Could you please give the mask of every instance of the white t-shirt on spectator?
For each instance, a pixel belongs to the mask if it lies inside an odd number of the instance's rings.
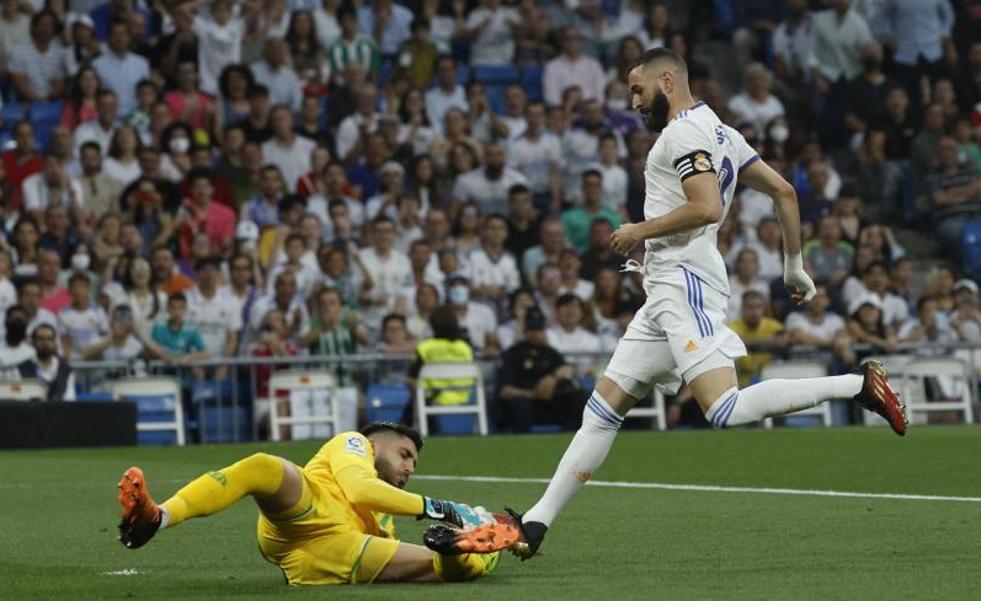
[[[530,139],[527,135],[523,135],[514,140],[508,147],[508,165],[524,175],[530,190],[534,193],[543,193],[549,191],[549,179],[552,167],[561,164],[562,158],[562,147],[560,139],[553,133],[545,132],[535,140]]]
[[[763,103],[757,102],[744,92],[733,97],[728,104],[728,108],[735,114],[735,124],[746,122],[751,123],[761,139],[766,139],[767,126],[772,120],[785,114],[784,108],[781,102],[771,93]]]
[[[725,257],[726,262],[730,269],[734,269],[736,261],[740,252],[745,249],[749,249],[755,252],[757,256],[759,264],[759,278],[768,282],[783,275],[783,254],[781,248],[774,251],[768,250],[764,245],[755,240],[749,241],[735,245]]]
[[[111,345],[104,350],[101,359],[109,361],[127,361],[138,358],[143,352],[143,344],[134,336],[131,335],[127,337],[122,346]]]
[[[51,41],[46,52],[40,53],[29,37],[24,43],[16,46],[12,49],[8,64],[8,72],[22,74],[26,79],[28,87],[42,99],[49,97],[52,91],[51,82],[59,79],[63,80],[67,77],[64,68],[64,46],[56,39]]]
[[[841,316],[831,312],[827,312],[823,315],[821,323],[815,323],[809,319],[807,315],[803,312],[792,312],[787,318],[785,325],[787,331],[791,332],[795,330],[800,330],[807,334],[830,342],[841,331],[845,329],[846,325]]]
[[[280,170],[291,192],[296,191],[296,182],[304,175],[310,171],[310,160],[312,151],[316,148],[316,143],[310,139],[296,135],[291,146],[286,146],[274,137],[263,143],[261,148],[264,163],[276,165]]]
[[[548,344],[563,354],[594,352],[601,352],[602,348],[601,342],[598,336],[582,327],[578,325],[571,333],[559,326],[547,328]]]
[[[589,300],[593,295],[595,287],[594,283],[580,278],[577,282],[574,288],[563,286],[560,289],[560,294],[573,294],[582,300],[585,301]]]
[[[377,128],[379,114],[373,113],[370,118],[366,118],[360,113],[356,112],[343,119],[339,125],[336,140],[336,147],[338,156],[343,160],[356,144],[361,134],[360,127],[363,123],[367,123],[366,129],[367,133],[373,133]]]
[[[474,201],[482,214],[495,213],[506,214],[508,190],[514,185],[527,183],[526,178],[519,172],[509,167],[505,167],[501,176],[495,180],[488,179],[485,169],[481,167],[473,170],[459,177],[454,186],[452,193],[452,197],[462,202]]]
[[[111,157],[107,157],[104,161],[102,168],[104,173],[110,177],[122,183],[124,186],[138,179],[143,173],[138,161],[134,160],[130,164],[126,165]]]
[[[283,104],[290,108],[294,113],[299,111],[301,106],[303,93],[301,84],[295,72],[290,67],[283,65],[274,71],[270,67],[263,59],[251,65],[251,69],[257,82],[268,87],[271,105]]]
[[[118,110],[120,115],[126,115],[137,106],[136,91],[136,86],[141,80],[148,79],[150,75],[149,62],[142,56],[129,51],[121,57],[108,49],[92,62],[92,67],[96,71],[103,86],[115,92],[118,100]]]
[[[603,185],[603,203],[609,208],[615,211],[620,211],[620,209],[626,205],[628,184],[628,177],[626,171],[621,166],[616,164],[608,166],[598,164],[594,167],[601,172]]]
[[[219,289],[209,298],[205,297],[197,287],[186,292],[188,303],[187,323],[198,330],[208,352],[214,357],[224,356],[224,348],[228,334],[238,332],[241,328],[241,316],[237,309],[238,304],[225,292]]]
[[[297,295],[303,298],[307,298],[317,284],[322,281],[323,275],[314,259],[313,265],[301,259],[299,267],[293,271],[297,284]],[[285,271],[289,268],[285,262],[275,265],[269,272],[267,280],[267,292],[271,294],[275,291],[275,281],[279,274]]]
[[[478,248],[469,255],[470,262],[471,284],[475,287],[502,287],[508,292],[512,292],[520,286],[520,276],[515,259],[511,253],[505,250],[495,262],[483,248]]]
[[[17,298],[16,290],[10,279],[5,277],[0,276],[0,321],[3,321],[7,309],[12,305],[16,304]]]
[[[98,120],[94,119],[81,124],[74,130],[73,137],[73,151],[75,159],[79,158],[82,145],[88,142],[94,142],[99,145],[101,151],[104,157],[108,152],[113,134],[114,135],[116,128],[115,124],[108,130],[104,130]]]
[[[883,302],[883,320],[886,325],[896,326],[910,318],[910,308],[908,302],[901,297],[887,291],[884,295],[880,295]],[[842,299],[845,305],[849,306],[859,298],[866,296],[871,293],[858,277],[850,276],[845,282],[842,288]]]
[[[478,7],[469,14],[466,23],[468,29],[479,28],[471,39],[471,55],[470,62],[474,65],[487,65],[502,66],[513,62],[515,45],[511,27],[521,23],[521,17],[515,9],[501,6],[493,12],[485,7]]]
[[[728,304],[727,317],[728,320],[734,320],[740,317],[742,306],[742,297],[745,292],[752,290],[761,293],[765,299],[769,300],[769,286],[765,281],[759,278],[755,279],[747,285],[742,284],[734,274],[729,279],[730,296]]]
[[[72,355],[69,359],[80,359],[83,350],[108,334],[109,330],[108,318],[104,310],[96,305],[92,305],[82,310],[78,310],[70,306],[60,312],[58,318],[58,330],[61,334],[70,338],[72,345]]]
[[[482,350],[486,344],[487,335],[495,332],[497,325],[497,319],[492,309],[480,303],[471,301],[467,303],[467,314],[461,319],[460,324],[468,333],[470,343],[475,350]]]
[[[259,330],[267,313],[277,307],[274,295],[267,294],[255,301],[252,306],[248,325],[250,330],[255,331]],[[297,332],[301,334],[309,329],[309,314],[303,299],[297,295],[291,301],[284,317],[287,325],[291,325],[297,312],[300,316],[300,326]]]
[[[365,270],[372,280],[374,285],[370,293],[371,299],[389,299],[389,307],[393,303],[395,298],[405,286],[412,283],[412,270],[410,261],[405,254],[394,249],[390,251],[389,256],[383,260],[374,249],[369,247],[360,251],[360,258]]]
[[[469,106],[464,89],[461,85],[457,84],[452,91],[448,93],[438,86],[434,87],[425,93],[425,102],[427,114],[431,123],[437,132],[441,134],[443,131],[445,113],[451,108],[458,108],[464,112],[468,111]]]
[[[198,43],[198,63],[201,90],[212,95],[219,94],[218,80],[222,71],[227,65],[241,62],[241,44],[245,31],[245,22],[239,15],[238,5],[234,5],[234,14],[225,25],[220,25],[212,19],[195,16],[191,26]]]
[[[26,361],[36,359],[35,348],[26,340],[21,342],[17,347],[8,347],[5,339],[0,339],[0,379],[17,381],[21,378],[17,366]]]
[[[322,6],[312,12],[316,28],[318,40],[324,53],[326,53],[328,49],[341,35],[341,30],[335,16],[326,12]]]
[[[84,194],[80,183],[74,178],[69,178],[70,194],[66,194],[61,190],[54,198],[42,171],[29,176],[22,182],[21,187],[25,210],[30,211],[36,210],[45,211],[51,203],[60,204],[67,209],[73,202],[80,206],[84,206]]]

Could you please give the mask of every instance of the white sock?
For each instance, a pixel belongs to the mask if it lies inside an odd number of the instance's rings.
[[[160,506],[161,512],[161,520],[159,528],[161,530],[166,528],[169,523],[169,517],[170,519],[169,511],[162,505]]]
[[[548,526],[552,523],[563,506],[573,497],[604,461],[622,424],[623,418],[616,413],[599,393],[594,391],[584,410],[582,424],[563,456],[554,475],[541,499],[524,514],[523,520],[540,522]]]
[[[864,381],[863,376],[850,374],[829,377],[798,379],[776,379],[763,381],[741,390],[734,387],[726,391],[716,400],[705,414],[706,418],[713,426],[720,427],[736,426],[759,421],[770,416],[783,415],[815,406],[819,403],[838,398],[850,398],[860,392]]]

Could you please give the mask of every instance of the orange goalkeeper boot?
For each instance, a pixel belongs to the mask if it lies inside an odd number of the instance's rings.
[[[147,488],[145,478],[141,469],[134,466],[126,470],[118,484],[119,494],[118,499],[122,509],[122,519],[119,525],[119,535],[118,540],[129,549],[135,549],[141,547],[152,538],[161,525],[162,513],[161,509],[152,499]]]

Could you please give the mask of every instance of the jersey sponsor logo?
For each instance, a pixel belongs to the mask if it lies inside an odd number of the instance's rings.
[[[361,456],[366,456],[366,446],[363,440],[356,436],[351,436],[346,440],[345,447],[347,452]]]

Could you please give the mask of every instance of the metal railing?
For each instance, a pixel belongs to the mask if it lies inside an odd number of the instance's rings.
[[[360,410],[364,411],[364,393],[371,384],[403,384],[414,355],[366,353],[346,356],[241,357],[218,358],[199,361],[190,366],[179,366],[159,361],[90,361],[72,363],[81,397],[108,393],[113,380],[123,377],[166,374],[178,377],[184,386],[186,408],[195,420],[195,431],[190,439],[199,442],[218,442],[261,439],[264,425],[254,417],[256,402],[264,400],[264,382],[275,369],[327,370],[337,377],[339,386],[356,388],[361,399]],[[916,344],[902,346],[897,353],[920,357],[957,356],[969,366],[972,401],[977,405],[981,346],[965,344]],[[585,381],[593,380],[601,375],[611,355],[607,353],[569,353],[565,356]],[[780,360],[805,359],[832,363],[830,351],[804,346],[795,346],[772,353]],[[485,379],[489,402],[493,405],[498,379],[499,357],[478,356]],[[226,371],[227,377],[219,382],[213,377],[218,370]],[[875,351],[866,345],[855,345],[855,351]]]

